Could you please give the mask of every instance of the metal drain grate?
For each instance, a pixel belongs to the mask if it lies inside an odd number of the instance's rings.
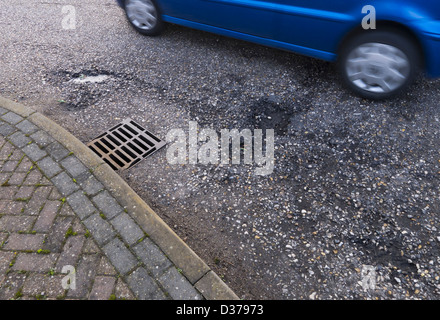
[[[115,171],[122,170],[130,168],[165,145],[166,143],[151,133],[131,119],[125,119],[119,124],[99,136],[86,145],[92,150]]]

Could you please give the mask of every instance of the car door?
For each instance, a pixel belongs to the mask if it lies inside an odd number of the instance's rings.
[[[272,39],[278,30],[278,22],[282,14],[276,10],[275,6],[285,0],[163,0],[164,11],[166,15],[186,20],[237,32],[265,38]]]
[[[339,42],[347,31],[355,25],[361,23],[361,21],[356,21],[360,16],[363,6],[360,0],[281,0],[278,7],[279,11],[282,15],[279,22],[279,31],[276,35],[276,40],[315,50],[329,52],[335,52]]]

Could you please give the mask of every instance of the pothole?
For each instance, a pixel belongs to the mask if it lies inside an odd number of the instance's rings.
[[[77,78],[70,80],[70,82],[78,84],[90,83],[92,84],[101,83],[112,78],[108,75],[102,74],[103,75],[89,76],[81,75]]]
[[[48,80],[53,83],[58,87],[62,89],[62,94],[59,100],[60,105],[70,110],[76,110],[86,108],[97,103],[102,103],[107,96],[117,91],[121,84],[121,76],[112,72],[96,68],[91,68],[93,69],[62,70],[54,72],[48,75]]]

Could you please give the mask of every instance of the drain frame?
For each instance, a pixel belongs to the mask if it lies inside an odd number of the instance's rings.
[[[123,171],[131,168],[166,145],[166,142],[162,140],[152,133],[130,118],[126,118],[121,122],[98,136],[87,144],[88,147],[115,171]]]

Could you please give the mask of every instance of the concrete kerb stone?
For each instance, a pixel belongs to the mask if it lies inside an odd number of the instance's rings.
[[[91,173],[116,200],[153,241],[165,254],[175,266],[202,295],[206,300],[235,300],[239,299],[236,295],[209,267],[203,260],[199,258],[146,203],[129,187],[125,181],[86,146],[60,126],[33,109],[7,99],[0,97],[0,106],[7,111],[12,111],[30,122],[46,133],[76,156],[88,169]]]

